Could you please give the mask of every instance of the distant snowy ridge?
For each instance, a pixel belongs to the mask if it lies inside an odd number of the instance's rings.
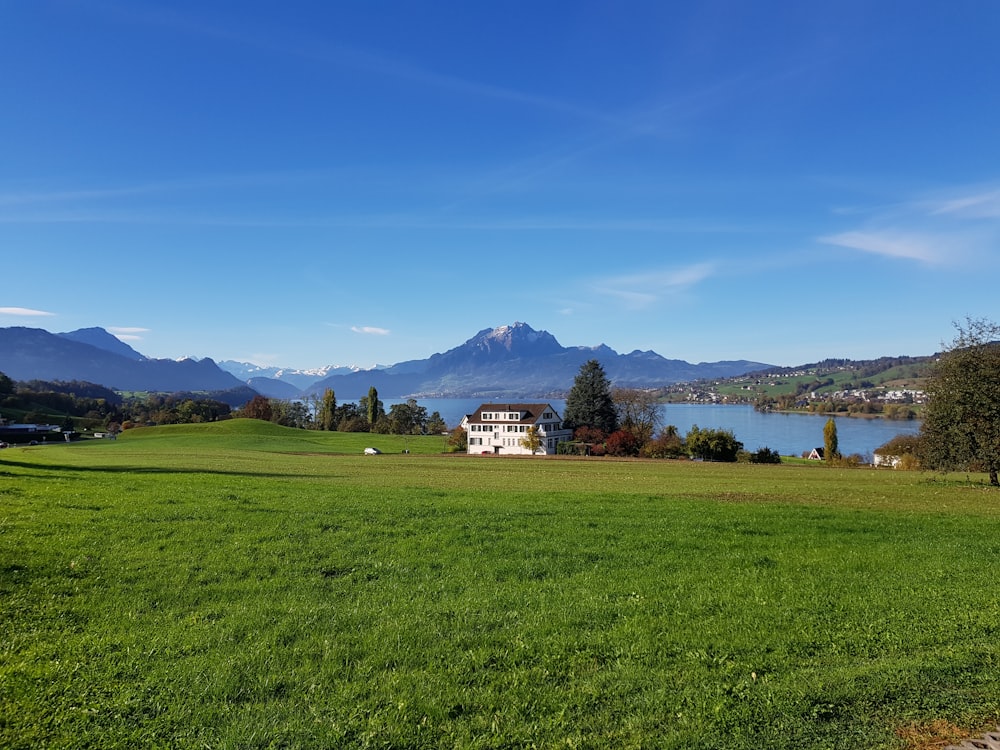
[[[345,375],[370,369],[355,365],[328,365],[323,367],[306,369],[258,365],[253,363],[230,360],[225,360],[217,363],[219,367],[246,382],[264,379],[274,380],[294,386],[300,390],[304,390],[316,382],[325,378],[336,375]]]

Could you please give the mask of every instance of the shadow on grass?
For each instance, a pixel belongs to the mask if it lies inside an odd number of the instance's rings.
[[[0,470],[0,476],[29,476],[42,477],[51,472],[69,472],[115,474],[205,474],[227,476],[282,478],[297,475],[291,472],[287,473],[200,468],[153,467],[147,466],[123,466],[119,467],[48,464],[43,465],[32,463],[2,460],[0,467],[15,467],[29,471],[25,474],[15,474]]]

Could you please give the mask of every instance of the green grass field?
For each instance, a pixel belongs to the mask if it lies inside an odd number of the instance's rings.
[[[975,477],[816,467],[441,455],[442,439],[302,432],[238,419],[218,424],[132,430],[118,440],[0,451],[0,746],[7,748],[312,748],[917,748],[926,728],[944,722],[974,734],[1000,720],[1000,496]],[[368,444],[386,451],[382,456],[359,455]]]

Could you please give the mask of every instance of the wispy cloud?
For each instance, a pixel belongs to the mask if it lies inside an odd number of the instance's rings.
[[[23,317],[43,317],[54,316],[55,313],[27,308],[19,307],[0,307],[0,314]]]
[[[148,333],[151,329],[140,327],[109,327],[107,330],[119,339],[123,341],[143,341],[143,333]]]
[[[957,197],[938,201],[935,207],[932,203],[931,215],[952,215],[963,218],[974,219],[1000,219],[1000,189],[993,189],[982,192],[978,192]]]
[[[403,58],[375,48],[364,48],[279,26],[270,27],[265,31],[246,28],[240,29],[239,17],[209,19],[204,13],[196,15],[170,8],[136,7],[126,5],[102,8],[104,12],[133,23],[162,28],[190,36],[199,36],[255,49],[272,55],[305,60],[315,64],[349,69],[430,89],[447,90],[467,96],[508,101],[567,114],[595,121],[610,121],[614,119],[602,111],[557,98],[502,86],[432,69],[415,61]]]
[[[617,299],[631,309],[643,309],[665,301],[675,299],[691,288],[711,277],[716,273],[716,263],[705,262],[678,268],[664,269],[656,269],[649,272],[618,276],[602,279],[594,284],[593,288],[597,293]]]
[[[390,335],[390,330],[378,327],[370,326],[351,326],[350,330],[358,334],[384,336]]]
[[[820,242],[888,257],[916,260],[931,264],[942,263],[947,256],[949,248],[929,235],[911,234],[890,230],[852,231],[818,238]]]
[[[916,262],[929,266],[958,266],[993,255],[1000,232],[1000,190],[994,186],[980,187],[954,189],[900,201],[867,212],[867,218],[862,225],[845,231],[816,238],[818,242],[890,258]]]

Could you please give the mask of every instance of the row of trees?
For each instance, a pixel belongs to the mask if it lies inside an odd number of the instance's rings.
[[[759,395],[754,402],[755,409],[760,412],[779,411],[802,411],[815,414],[879,415],[886,419],[902,421],[917,419],[918,412],[912,405],[912,395],[902,403],[886,403],[877,399],[859,400],[850,400],[828,396],[821,399],[809,400],[804,403],[800,396],[793,394],[784,394],[776,396]]]
[[[357,401],[338,404],[333,390],[327,388],[321,396],[315,396],[306,402],[292,402],[260,396],[255,397],[240,409],[238,416],[269,421],[296,428],[348,432],[370,432],[382,434],[406,434],[410,435],[441,434],[448,429],[438,410],[428,415],[427,409],[411,398],[405,402],[391,405],[387,413],[375,387],[371,387],[367,395]]]
[[[123,395],[103,386],[81,381],[55,382],[37,380],[17,382],[0,372],[0,407],[8,420],[35,423],[58,423],[64,430],[103,429],[113,431],[139,426],[208,422],[239,416],[260,419],[293,428],[401,434],[440,434],[448,429],[439,412],[429,413],[413,399],[391,406],[388,413],[374,388],[357,403],[338,404],[332,390],[304,402],[256,396],[235,411],[223,401],[194,393]]]
[[[33,380],[16,382],[0,372],[0,407],[5,415],[13,421],[32,423],[58,423],[63,430],[104,429],[114,431],[140,425],[205,422],[228,418],[232,408],[222,401],[192,393],[154,394],[126,397],[106,387],[83,381],[51,381]]]

